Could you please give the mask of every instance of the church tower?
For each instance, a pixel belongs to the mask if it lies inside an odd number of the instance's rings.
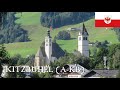
[[[80,32],[79,31],[78,40],[78,51],[83,55],[87,57],[89,57],[89,42],[88,37],[89,35],[85,27],[84,23],[83,22],[83,26]]]
[[[50,35],[50,30],[47,31],[47,36],[45,38],[45,48],[46,60],[46,64],[50,64],[50,62],[52,58],[52,37]]]

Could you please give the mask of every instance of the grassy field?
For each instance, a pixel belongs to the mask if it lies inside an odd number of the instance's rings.
[[[35,13],[31,12],[25,12],[21,14],[21,13],[16,14],[16,18],[17,17],[21,18],[17,20],[16,23],[21,23],[21,25],[39,25],[40,23],[40,17],[41,13],[39,12],[33,12]]]
[[[28,56],[26,55],[34,54],[36,53],[42,42],[43,42],[47,32],[48,28],[44,27],[40,25],[40,18],[41,12],[24,12],[21,17],[21,14],[16,14],[16,17],[20,17],[19,18],[16,22],[16,23],[20,23],[24,29],[28,31],[29,37],[32,40],[29,42],[25,42],[15,43],[5,44],[6,48],[10,54],[12,56],[16,54],[20,54],[24,57]],[[109,29],[106,30],[105,28],[95,28],[94,25],[94,19],[90,19],[92,20],[89,20],[85,22],[84,22],[87,29],[89,33],[89,40],[92,42],[97,41],[95,40],[102,41],[107,40],[112,43],[118,43],[117,36],[116,38],[115,32]],[[68,51],[69,52],[73,52],[74,49],[77,49],[77,38],[78,32],[74,31],[69,32],[71,33],[71,38],[73,39],[69,40],[57,40],[57,42],[60,46],[63,49]],[[64,27],[58,28],[56,29],[51,31],[51,35],[54,39],[54,36],[58,34],[59,31],[66,30],[71,27],[78,27],[82,26],[82,23],[79,23],[79,24],[63,26]]]

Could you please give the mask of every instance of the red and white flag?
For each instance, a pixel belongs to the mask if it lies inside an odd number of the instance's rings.
[[[120,27],[120,12],[95,12],[95,27]]]

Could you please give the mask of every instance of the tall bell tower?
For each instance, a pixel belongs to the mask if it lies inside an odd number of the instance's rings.
[[[84,56],[89,57],[89,42],[88,37],[89,35],[85,27],[84,22],[81,30],[79,33],[78,38],[78,51]]]
[[[50,64],[50,62],[52,58],[52,37],[50,35],[50,30],[47,31],[47,36],[45,38],[45,47],[46,59],[46,64]]]

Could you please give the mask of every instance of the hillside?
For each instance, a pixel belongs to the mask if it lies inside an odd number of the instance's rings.
[[[40,21],[42,26],[48,27],[48,29],[51,25],[53,29],[54,28],[57,28],[68,25],[77,24],[83,22],[83,19],[85,21],[90,19],[93,18],[95,13],[93,12],[42,12],[41,15]]]
[[[36,54],[37,51],[39,47],[44,40],[44,38],[46,35],[48,28],[42,27],[40,24],[40,17],[41,13],[39,12],[24,12],[21,17],[21,14],[17,14],[16,16],[21,18],[15,22],[17,23],[21,23],[22,27],[29,32],[28,33],[28,34],[31,41],[29,42],[25,42],[15,43],[5,44],[6,47],[8,51],[12,56],[18,53],[22,55],[24,57],[26,57],[26,55],[35,54]],[[112,43],[118,43],[118,41],[114,31],[107,29],[107,30],[103,28],[95,28],[94,25],[94,19],[91,19],[89,20],[85,22],[84,22],[87,29],[89,33],[89,40],[92,42],[97,40],[100,41],[108,40],[109,41]],[[63,50],[67,50],[69,52],[73,52],[74,49],[77,49],[77,38],[78,32],[77,32],[74,31],[70,32],[73,39],[69,40],[57,40],[57,42]],[[54,30],[52,30],[51,35],[54,39],[54,37],[59,31],[66,30],[71,27],[79,27],[83,24],[82,23],[78,23],[80,24],[69,25],[59,28],[58,28]]]
[[[0,44],[6,43],[7,45],[7,43],[20,42],[25,42],[29,41],[28,35],[27,31],[22,28],[20,28],[22,27],[18,24],[14,22],[18,19],[15,17],[16,13],[14,12],[7,12],[7,15],[5,15],[1,17],[2,19],[0,27]]]

